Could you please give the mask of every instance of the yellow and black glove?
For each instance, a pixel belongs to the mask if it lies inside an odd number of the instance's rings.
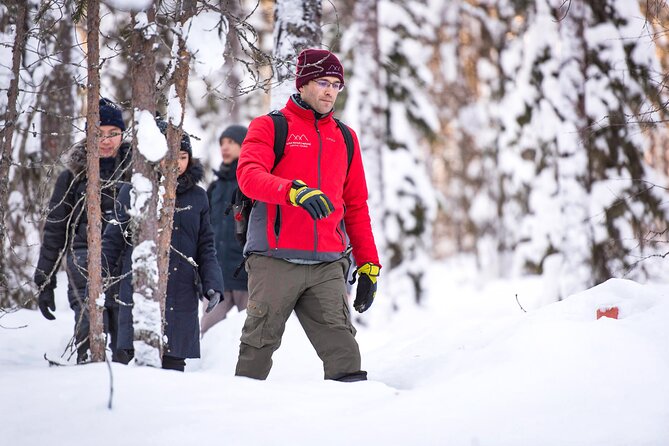
[[[334,210],[334,206],[330,200],[321,190],[307,187],[306,183],[300,180],[294,180],[291,188],[289,192],[289,201],[295,206],[300,206],[305,209],[314,220],[325,218],[331,214]]]
[[[370,262],[367,262],[358,268],[356,271],[358,275],[358,284],[356,292],[356,297],[353,306],[355,310],[361,313],[369,309],[373,302],[377,288],[377,279],[380,272],[380,267]]]

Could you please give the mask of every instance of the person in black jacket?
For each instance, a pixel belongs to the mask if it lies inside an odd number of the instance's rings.
[[[227,313],[235,306],[241,311],[246,309],[248,301],[247,273],[242,266],[243,260],[242,247],[235,236],[235,221],[230,208],[238,188],[236,173],[237,165],[242,143],[247,133],[247,128],[240,125],[231,125],[222,132],[219,139],[220,148],[223,161],[218,171],[214,172],[216,180],[212,182],[207,191],[210,205],[218,259],[223,275],[225,287],[224,295],[225,299],[210,313],[203,312],[200,324],[202,336],[211,327],[225,318]]]
[[[221,271],[217,261],[213,233],[210,221],[209,204],[205,190],[197,185],[203,178],[204,170],[200,162],[192,157],[190,139],[185,132],[182,139],[179,161],[179,172],[171,244],[165,312],[164,331],[166,342],[163,349],[162,368],[184,371],[186,358],[200,358],[200,337],[198,319],[198,300],[202,294],[201,290],[206,290],[204,297],[209,300],[208,312],[221,300],[224,287]],[[118,347],[132,357],[133,353],[132,274],[132,243],[129,228],[130,188],[129,184],[121,189],[116,212],[117,224],[109,225],[104,233],[102,250],[103,266],[104,271],[121,270],[120,299],[123,303],[119,312],[119,334]],[[166,124],[158,120],[159,127],[165,132]]]
[[[85,297],[87,281],[87,227],[86,196],[87,178],[86,174],[87,160],[85,140],[75,144],[69,152],[68,168],[59,175],[49,203],[49,210],[43,231],[43,238],[38,262],[34,277],[35,284],[39,287],[38,306],[44,317],[50,320],[56,319],[52,313],[55,309],[54,290],[56,286],[56,275],[63,257],[67,258],[68,299],[75,316],[74,338],[77,352],[77,364],[88,361],[89,340],[89,322],[87,305]],[[103,97],[99,102],[100,116],[99,140],[102,226],[103,230],[112,217],[121,180],[127,179],[129,174],[130,152],[128,144],[122,143],[125,126],[120,107]],[[117,330],[116,324],[118,307],[115,296],[118,292],[118,286],[112,286],[106,291],[103,316],[105,327],[111,338],[112,360],[119,361],[116,346]]]

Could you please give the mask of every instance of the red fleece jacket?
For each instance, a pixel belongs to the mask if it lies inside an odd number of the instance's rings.
[[[368,193],[358,140],[352,130],[355,148],[350,168],[344,138],[331,113],[317,120],[313,111],[302,107],[290,98],[283,112],[287,120],[288,130],[284,154],[276,168],[271,172],[274,162],[274,131],[272,118],[265,115],[253,120],[243,144],[238,164],[237,175],[240,188],[244,194],[258,202],[252,211],[245,254],[253,252],[274,257],[330,261],[341,257],[347,246],[346,235],[350,240],[357,265],[369,262],[380,265],[372,231],[367,203]],[[288,194],[293,180],[302,180],[310,187],[319,189],[329,197],[336,209],[325,219],[314,221],[305,210],[290,204]]]

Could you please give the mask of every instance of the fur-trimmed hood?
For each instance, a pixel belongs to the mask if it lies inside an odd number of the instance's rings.
[[[182,175],[178,177],[177,182],[177,193],[182,193],[188,190],[203,180],[204,176],[204,168],[201,162],[198,158],[191,158],[189,165],[187,169]]]
[[[86,141],[82,140],[74,144],[69,151],[66,164],[68,169],[73,173],[75,177],[85,176],[87,164],[87,158]],[[116,157],[116,168],[119,179],[129,181],[131,174],[130,170],[131,158],[131,149],[130,144],[126,142],[122,142]]]

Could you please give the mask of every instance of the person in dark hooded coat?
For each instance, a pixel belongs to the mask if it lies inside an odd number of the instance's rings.
[[[200,324],[202,335],[211,327],[225,318],[228,312],[235,306],[239,312],[246,309],[248,301],[248,276],[243,267],[243,258],[242,247],[236,237],[234,214],[230,211],[238,186],[236,175],[237,164],[242,144],[247,132],[247,128],[240,125],[230,125],[220,135],[219,141],[222,158],[222,162],[219,169],[214,172],[216,178],[210,185],[207,191],[211,208],[212,224],[215,236],[217,256],[223,275],[225,287],[224,296],[225,300],[210,313],[203,312]]]
[[[199,298],[204,297],[209,300],[208,312],[221,300],[224,287],[222,275],[216,257],[207,196],[205,190],[196,184],[204,177],[204,170],[199,160],[192,157],[190,138],[184,132],[179,157],[179,172],[171,244],[164,325],[166,341],[163,352],[162,368],[183,371],[185,367],[185,358],[200,358],[200,337],[198,315]],[[119,310],[119,334],[118,347],[126,352],[129,356],[133,356],[132,287],[132,248],[129,228],[130,186],[124,186],[120,191],[116,218],[119,223],[108,226],[103,236],[103,271],[121,270],[120,300],[124,303]],[[164,134],[166,126],[162,120],[157,122]],[[202,296],[202,289],[207,292]],[[195,265],[188,260],[193,259]]]
[[[75,144],[70,151],[67,167],[58,177],[49,204],[49,212],[43,228],[43,236],[38,263],[34,276],[34,283],[39,287],[38,306],[45,319],[53,320],[55,308],[54,290],[57,284],[56,275],[63,257],[67,258],[68,299],[75,316],[74,338],[77,352],[77,363],[87,362],[89,346],[89,320],[86,300],[88,244],[87,235],[86,191],[87,185],[87,153],[85,140]],[[103,231],[112,217],[116,198],[122,182],[129,178],[130,152],[129,145],[122,142],[125,125],[120,107],[103,97],[99,102],[100,118],[100,133],[99,140],[102,226]],[[106,290],[103,317],[105,328],[111,339],[112,361],[121,361],[117,353],[116,343],[118,303],[115,298],[118,292],[118,286],[113,286]]]

